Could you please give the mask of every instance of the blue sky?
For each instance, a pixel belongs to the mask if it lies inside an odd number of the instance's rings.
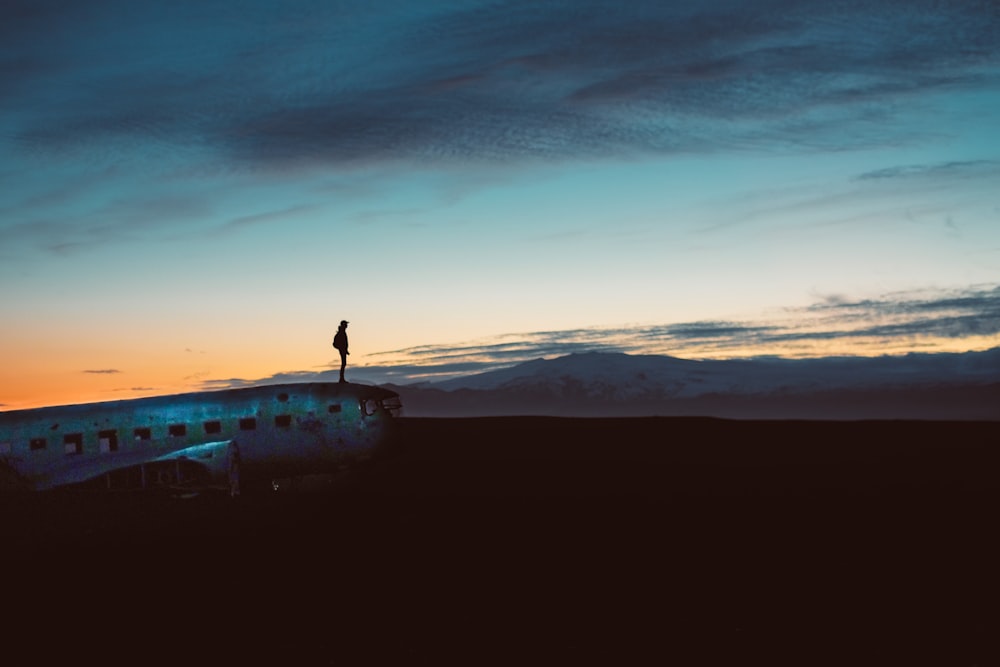
[[[904,353],[980,349],[1000,345],[1000,6],[993,2],[587,2],[174,2],[17,0],[4,4],[0,33],[0,338],[9,361],[0,373],[0,404],[11,406],[135,395],[322,373],[335,361],[330,339],[340,319],[351,320],[351,378],[375,382],[437,377],[590,348],[690,357]]]

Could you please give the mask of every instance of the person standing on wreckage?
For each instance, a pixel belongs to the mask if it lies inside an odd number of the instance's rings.
[[[333,340],[333,347],[339,351],[341,360],[339,383],[346,383],[344,374],[347,361],[347,357],[349,353],[348,348],[348,339],[346,331],[349,321],[342,320]]]

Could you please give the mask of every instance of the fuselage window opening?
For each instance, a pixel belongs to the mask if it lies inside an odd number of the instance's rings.
[[[252,417],[242,418],[239,421],[239,428],[244,431],[255,430],[257,426],[256,418]]]
[[[171,437],[182,437],[186,435],[186,424],[173,424],[168,427],[168,432]]]
[[[134,428],[134,437],[135,441],[147,441],[151,440],[151,429],[147,427]]]
[[[222,429],[220,420],[213,420],[204,422],[204,432],[207,434],[220,434]]]
[[[72,433],[64,435],[64,450],[67,455],[77,455],[83,453],[83,433]]]
[[[118,450],[118,435],[117,430],[104,430],[99,432],[98,436],[99,438],[100,452],[105,453],[114,452]]]
[[[331,404],[328,409],[329,414],[330,413],[339,413],[343,410],[340,404]]]
[[[31,438],[30,441],[30,449],[33,451],[42,450],[46,448],[47,443],[45,438]]]
[[[402,412],[402,404],[400,398],[396,397],[390,397],[383,400],[381,407],[391,416],[399,416]]]
[[[288,414],[284,414],[282,415],[276,415],[274,419],[275,426],[285,428],[290,427],[292,422],[292,416]]]
[[[363,416],[369,416],[375,414],[378,408],[377,402],[373,399],[361,399],[360,402],[361,411]]]

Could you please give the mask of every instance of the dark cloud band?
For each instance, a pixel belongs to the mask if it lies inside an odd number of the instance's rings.
[[[272,3],[176,2],[168,12],[110,1],[87,3],[86,12],[67,0],[34,9],[19,1],[6,15],[7,54],[0,59],[0,89],[18,93],[6,106],[15,122],[6,135],[22,150],[71,150],[74,146],[133,147],[136,141],[180,149],[205,146],[226,162],[249,163],[300,160],[338,163],[406,158],[460,159],[559,158],[639,151],[700,150],[765,141],[772,145],[838,145],[892,141],[894,108],[919,93],[1000,85],[1000,7],[977,0],[821,3],[782,0],[748,3],[574,2],[424,3],[362,10],[321,2]],[[46,46],[17,34],[61,36]]]

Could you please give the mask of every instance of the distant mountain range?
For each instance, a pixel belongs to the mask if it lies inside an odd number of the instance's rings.
[[[388,387],[400,393],[406,416],[440,417],[515,415],[587,416],[671,416],[690,415],[745,419],[943,419],[1000,421],[1000,347],[980,352],[920,354],[874,357],[832,357],[813,359],[758,358],[735,360],[688,360],[665,356],[593,352],[527,362],[512,367],[442,382]]]

